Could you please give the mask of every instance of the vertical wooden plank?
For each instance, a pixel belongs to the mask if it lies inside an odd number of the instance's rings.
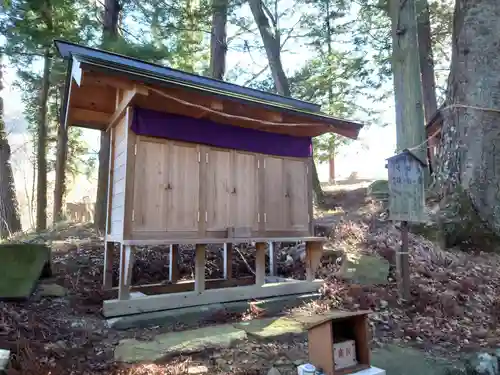
[[[196,254],[195,255],[195,291],[199,293],[203,292],[205,289],[205,251],[206,245],[202,244],[197,244],[195,250]]]
[[[259,205],[258,165],[258,155],[239,151],[232,151],[232,175],[233,179],[231,189],[231,214],[230,219],[231,227],[240,228],[251,228],[252,232],[259,231],[258,215],[260,206]]]
[[[207,231],[211,232],[216,231],[224,231],[228,228],[230,221],[231,195],[232,197],[234,189],[232,181],[232,154],[230,150],[213,148],[209,148],[206,157],[205,162],[207,162],[207,182],[205,186],[207,198],[207,206],[206,210],[207,214]]]
[[[200,159],[199,146],[187,143],[171,141],[170,144],[170,153],[169,176],[168,201],[167,213],[168,217],[168,231],[197,232],[199,229],[199,221],[206,221],[206,211],[199,214],[200,182],[199,177]]]
[[[352,318],[355,320],[354,329],[356,345],[357,357],[359,364],[370,365],[370,352],[369,348],[370,342],[369,323],[368,322],[367,315],[362,315]]]
[[[111,233],[111,219],[112,221],[111,213],[112,207],[113,185],[114,162],[115,156],[114,158],[115,152],[115,128],[113,128],[109,130],[110,132],[110,148],[109,165],[108,180],[107,203],[106,231],[106,235]]]
[[[265,265],[266,243],[261,242],[257,242],[256,245],[255,266],[256,270],[256,285],[260,286],[264,285],[265,281],[266,270]]]
[[[315,277],[315,273],[320,263],[322,255],[323,249],[323,242],[306,242],[306,277],[307,281],[312,281]]]
[[[272,276],[277,276],[277,255],[275,251],[275,243],[271,242],[268,243],[269,255],[269,275]]]
[[[125,114],[126,134],[127,149],[126,162],[125,191],[125,204],[122,237],[124,239],[131,239],[131,236],[134,217],[133,213],[134,195],[134,189],[135,157],[135,153],[136,135],[130,128],[133,116],[132,115],[132,108],[128,107]]]
[[[130,288],[131,284],[133,263],[134,263],[133,248],[132,246],[120,244],[120,266],[119,287],[118,300],[126,300],[130,298]]]
[[[265,200],[264,209],[265,209],[264,213],[265,231],[283,231],[289,229],[287,224],[288,220],[287,213],[287,206],[285,176],[285,159],[278,157],[265,156],[264,159],[265,180],[263,196]]]
[[[326,375],[334,375],[335,367],[333,355],[333,333],[331,321],[329,321],[308,330],[308,342],[309,362],[313,364],[317,367],[320,367]]]
[[[309,207],[308,178],[308,162],[303,160],[291,159],[285,159],[284,162],[285,186],[284,185],[285,192],[286,220],[287,218],[286,229],[295,232],[309,232]]]
[[[223,252],[223,261],[224,271],[223,278],[227,280],[231,280],[232,278],[232,270],[233,250],[232,243],[224,243]]]
[[[265,207],[266,204],[265,195],[266,178],[264,166],[264,155],[259,154],[257,158],[258,176],[258,235],[265,236],[266,227],[264,221],[264,214],[266,210]]]
[[[104,256],[103,282],[103,290],[110,290],[112,287],[112,279],[113,271],[112,273],[113,259],[114,242],[105,241]]]
[[[313,166],[314,160],[311,156],[307,164],[307,168],[306,172],[307,176],[308,204],[309,222],[309,235],[314,236],[313,212]]]
[[[134,183],[135,188],[133,200],[134,217],[133,226],[133,231],[165,231],[167,228],[167,216],[168,168],[169,163],[168,146],[167,141],[154,139],[143,137],[138,137],[134,146],[135,160],[136,163]]]
[[[198,149],[199,153],[199,186],[198,195],[199,205],[197,217],[198,222],[197,225],[198,236],[201,238],[207,237],[206,231],[207,225],[204,219],[204,214],[207,210],[207,189],[206,189],[208,178],[208,152],[209,148],[208,146],[200,145]]]
[[[171,244],[173,245],[170,245],[169,253],[170,251],[169,258],[170,262],[169,269],[169,281],[170,281],[174,282],[179,280],[180,275],[179,274],[179,262],[180,258],[179,249],[179,245],[175,244]]]

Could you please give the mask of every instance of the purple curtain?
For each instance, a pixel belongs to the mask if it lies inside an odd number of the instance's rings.
[[[203,144],[219,147],[287,157],[308,157],[312,155],[312,143],[310,137],[299,137],[222,124],[217,123],[213,121],[166,113],[135,107],[132,130],[139,135],[158,137]]]

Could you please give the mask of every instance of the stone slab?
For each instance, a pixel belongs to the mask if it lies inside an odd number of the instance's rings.
[[[370,367],[370,368],[360,371],[350,374],[351,375],[386,375],[386,371],[382,369],[374,367]]]
[[[247,322],[235,323],[234,327],[245,331],[249,335],[253,336],[259,339],[269,339],[276,340],[282,338],[286,338],[297,335],[302,335],[305,331],[301,323],[286,317],[280,317],[278,318],[269,318],[252,320]]]
[[[382,285],[387,284],[388,280],[390,265],[388,261],[380,257],[372,255],[348,253],[344,260],[338,275],[343,279],[361,285]]]
[[[208,327],[198,329],[178,332],[173,332],[157,335],[153,341],[141,341],[134,339],[126,339],[120,341],[114,352],[115,361],[132,363],[141,362],[153,362],[171,356],[192,353],[202,351],[206,349],[212,349],[227,348],[239,341],[246,339],[246,333],[243,331],[234,327],[230,324]]]
[[[62,286],[54,283],[55,284],[40,284],[38,294],[42,297],[64,297],[67,293],[66,289]]]
[[[384,368],[388,375],[442,375],[454,364],[442,359],[430,356],[425,352],[409,347],[404,347],[390,344],[372,351],[371,360],[372,365],[380,368]]]
[[[163,326],[173,326],[178,323],[181,323],[189,328],[197,326],[200,321],[207,320],[216,314],[225,311],[231,313],[244,313],[249,309],[251,304],[265,310],[268,315],[278,315],[288,308],[292,308],[300,306],[306,303],[320,298],[320,293],[310,293],[308,294],[283,296],[253,301],[242,301],[212,304],[208,305],[191,307],[125,316],[108,319],[107,323],[110,328],[118,329],[141,328],[158,325]]]

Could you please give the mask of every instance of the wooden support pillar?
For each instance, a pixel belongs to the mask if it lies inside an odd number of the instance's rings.
[[[400,297],[402,300],[409,301],[411,297],[410,290],[410,279],[409,256],[409,239],[408,241],[409,229],[408,222],[404,220],[401,224],[401,246],[399,252],[397,252],[397,279],[400,293]]]
[[[223,250],[223,278],[227,280],[228,280],[232,279],[232,259],[233,251],[232,244],[230,243],[224,243]]]
[[[119,283],[119,287],[118,300],[125,300],[130,298],[130,291],[132,276],[132,272],[134,261],[133,247],[129,245],[120,244],[120,268]]]
[[[256,245],[255,266],[256,272],[256,285],[262,286],[265,282],[266,269],[265,266],[266,244],[267,243],[259,242]]]
[[[206,245],[202,244],[197,244],[195,250],[195,284],[194,291],[200,293],[205,291],[205,251]]]
[[[180,276],[179,269],[179,262],[180,258],[179,253],[179,245],[175,244],[171,244],[173,245],[170,245],[169,254],[169,281],[175,282],[175,281],[179,280]]]
[[[110,290],[112,287],[112,278],[113,274],[112,270],[113,262],[113,257],[114,243],[112,242],[105,241],[104,256],[103,282],[103,290]]]
[[[323,244],[320,242],[306,242],[306,281],[314,281],[316,271],[320,263],[322,255],[323,249]]]
[[[271,242],[268,243],[269,255],[269,276],[277,276],[277,259],[275,249],[275,243]]]

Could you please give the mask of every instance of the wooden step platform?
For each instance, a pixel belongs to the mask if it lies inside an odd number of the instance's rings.
[[[279,277],[272,275],[266,276],[266,266],[265,262],[267,247],[271,253],[274,247],[268,246],[266,242],[256,242],[255,251],[255,276],[236,279],[231,278],[232,248],[230,244],[224,244],[224,278],[218,279],[205,280],[205,244],[196,243],[195,268],[194,280],[178,280],[177,260],[178,256],[178,247],[173,244],[170,248],[170,280],[160,284],[131,286],[131,281],[135,247],[142,244],[136,241],[132,246],[129,241],[120,242],[120,271],[119,284],[117,288],[111,288],[111,245],[107,242],[105,269],[104,289],[118,289],[118,299],[104,301],[103,308],[103,314],[108,318],[142,313],[229,302],[317,292],[323,284],[323,280],[314,279],[316,269],[319,265],[323,248],[322,243],[324,239],[316,238],[306,238],[306,271],[305,280],[297,280]],[[136,294],[131,296],[131,292],[141,292]],[[270,269],[272,274],[273,268],[271,264]],[[149,241],[143,241],[150,245]]]

